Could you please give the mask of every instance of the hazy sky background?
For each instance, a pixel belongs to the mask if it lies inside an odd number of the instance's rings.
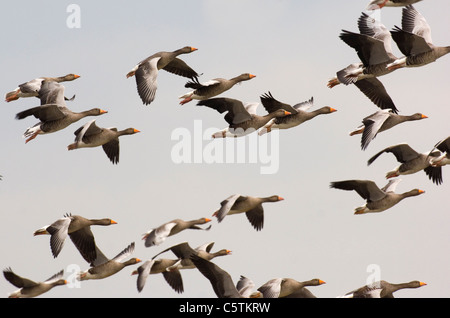
[[[67,8],[71,2],[29,1],[3,4],[1,21],[3,50],[0,66],[0,86],[3,94],[38,76],[60,76],[70,73],[80,74],[81,78],[66,84],[66,96],[77,95],[67,106],[76,112],[100,106],[109,113],[95,119],[99,127],[138,128],[142,133],[120,138],[120,164],[112,165],[101,148],[66,151],[74,137],[73,132],[91,118],[87,118],[57,133],[39,136],[26,145],[22,133],[38,121],[34,118],[15,120],[15,113],[39,105],[34,97],[3,104],[1,117],[0,200],[3,229],[0,233],[2,269],[10,267],[19,275],[41,282],[64,268],[67,278],[74,263],[84,270],[89,268],[69,238],[57,259],[51,255],[48,236],[33,237],[34,231],[70,213],[90,218],[110,217],[119,223],[109,227],[92,227],[98,246],[108,256],[113,257],[132,242],[137,242],[133,256],[145,261],[167,247],[186,241],[193,247],[214,241],[214,251],[224,248],[232,250],[232,255],[213,260],[237,281],[241,275],[251,278],[258,286],[275,277],[289,277],[301,281],[320,277],[326,285],[309,288],[318,297],[336,297],[363,285],[372,273],[367,268],[379,267],[382,279],[395,283],[420,280],[429,284],[419,289],[396,292],[396,297],[449,297],[450,242],[448,233],[450,217],[447,203],[450,183],[449,168],[443,167],[444,184],[437,186],[422,172],[402,177],[397,193],[420,187],[427,193],[403,201],[391,209],[380,214],[354,215],[352,210],[365,202],[357,193],[328,188],[330,182],[348,179],[372,179],[381,187],[386,184],[385,173],[398,165],[393,154],[384,154],[369,167],[366,160],[386,146],[406,142],[420,152],[428,151],[440,140],[448,136],[450,55],[422,68],[399,70],[381,78],[401,114],[424,113],[429,119],[403,124],[379,135],[364,152],[360,148],[360,137],[347,134],[378,109],[355,86],[327,88],[326,83],[341,68],[358,61],[355,51],[338,38],[341,29],[357,32],[357,20],[368,4],[369,0],[321,1],[230,0],[226,1],[138,1],[137,2],[79,1],[81,28],[67,28]],[[178,97],[188,91],[184,86],[186,79],[160,70],[156,98],[150,106],[144,106],[137,93],[135,79],[124,77],[137,62],[158,51],[172,51],[187,45],[199,50],[180,57],[200,74],[201,82],[217,77],[231,78],[245,72],[255,74],[256,78],[235,87],[222,96],[258,103],[260,95],[268,91],[281,101],[294,104],[314,97],[315,109],[327,105],[336,108],[337,112],[319,117],[303,125],[279,133],[279,170],[273,174],[260,174],[261,163],[175,164],[170,151],[179,142],[170,138],[176,128],[186,129],[194,134],[194,123],[200,121],[204,130],[227,127],[223,116],[211,109],[197,107],[195,101],[180,107]],[[185,292],[177,295],[160,275],[150,275],[141,294],[136,288],[135,264],[102,281],[82,281],[79,288],[58,287],[41,297],[216,297],[208,280],[196,269],[182,271]],[[148,230],[175,218],[188,220],[211,216],[223,199],[235,193],[257,196],[279,195],[285,198],[283,202],[265,204],[265,225],[260,233],[253,229],[244,214],[227,216],[221,224],[214,219],[210,231],[186,231],[169,238],[161,246],[145,248],[141,236]],[[431,25],[433,41],[438,45],[449,45],[449,21],[442,13],[450,10],[449,0],[425,0],[415,5]],[[378,16],[388,29],[401,24],[401,8],[384,8]],[[0,285],[0,296],[5,297],[16,288],[2,277]],[[402,56],[394,43],[395,54]],[[258,114],[266,113],[260,106]],[[174,258],[170,252],[163,257]]]

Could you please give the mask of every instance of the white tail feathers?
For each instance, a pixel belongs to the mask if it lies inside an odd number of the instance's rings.
[[[23,136],[23,138],[27,138],[33,135],[37,134],[41,132],[40,128],[40,124],[37,124],[33,126],[28,128],[24,133]]]

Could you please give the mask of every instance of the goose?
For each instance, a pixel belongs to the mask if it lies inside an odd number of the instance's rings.
[[[249,278],[245,276],[241,275],[240,278],[236,284],[236,288],[241,296],[244,298],[263,298],[262,292],[255,290],[256,284]]]
[[[442,152],[442,155],[436,158],[437,157],[432,157],[430,161],[431,166],[442,166],[449,165],[450,163],[450,136],[440,141],[434,147]]]
[[[8,296],[10,298],[31,298],[36,297],[45,293],[49,291],[53,288],[57,286],[65,285],[69,282],[61,277],[63,277],[64,271],[62,270],[48,279],[42,282],[36,282],[26,278],[20,276],[14,273],[11,268],[6,268],[3,272],[5,279],[13,285],[19,289]]]
[[[191,220],[187,221],[180,219],[174,219],[148,231],[143,235],[142,240],[145,240],[145,247],[157,246],[161,244],[165,241],[167,237],[172,236],[178,233],[187,229],[204,230],[208,230],[212,227],[210,226],[205,229],[198,226],[199,225],[207,223],[212,220],[208,218],[201,218],[199,219]]]
[[[23,111],[16,114],[16,119],[21,120],[30,116],[33,116],[41,121],[33,126],[28,128],[23,135],[27,143],[35,138],[40,134],[47,134],[57,132],[82,119],[88,116],[99,116],[108,112],[99,108],[92,108],[92,109],[80,112],[75,112],[67,108],[64,97],[64,86],[56,82],[52,82],[44,81],[40,90],[41,94],[41,105]]]
[[[310,296],[313,294],[307,290],[307,288],[305,292],[305,286],[316,286],[321,285],[326,283],[320,279],[314,279],[306,281],[301,282],[291,278],[275,278],[268,281],[257,289],[258,291],[262,293],[263,298],[289,298],[289,296],[297,295],[296,298],[303,298],[302,294],[308,298],[315,298]]]
[[[125,248],[125,249],[112,259],[106,259],[101,263],[97,265],[91,267],[87,270],[78,273],[77,279],[81,281],[90,280],[97,280],[106,278],[111,276],[117,273],[127,266],[133,265],[142,261],[138,258],[132,258],[126,261],[122,261],[129,256],[134,252],[135,244],[133,241],[132,243]]]
[[[411,115],[400,115],[395,113],[390,109],[383,109],[385,110],[380,110],[362,119],[363,124],[359,126],[348,134],[351,136],[361,134],[361,149],[366,150],[372,140],[376,137],[378,133],[388,130],[399,124],[410,121],[422,120],[429,117],[421,113],[415,113]]]
[[[67,146],[69,151],[81,148],[89,148],[101,146],[109,159],[114,164],[118,164],[120,151],[119,142],[119,136],[132,135],[140,132],[141,131],[134,128],[129,128],[122,130],[118,130],[114,127],[110,128],[102,128],[97,126],[94,119],[79,128],[74,132],[75,136],[75,142]]]
[[[393,294],[399,290],[409,288],[418,288],[427,285],[426,283],[417,280],[406,283],[402,283],[396,284],[382,280],[380,281],[374,282],[361,287],[344,295],[344,298],[394,298]]]
[[[164,278],[171,288],[178,293],[184,293],[184,288],[181,274],[178,268],[174,267],[180,261],[177,259],[152,259],[146,261],[130,274],[132,275],[138,275],[136,284],[138,292],[142,292],[145,286],[147,278],[151,274],[162,274]]]
[[[373,156],[368,161],[368,165],[371,165],[382,153],[392,153],[401,164],[391,171],[387,172],[386,177],[387,179],[399,176],[400,175],[406,175],[413,174],[419,171],[423,170],[432,182],[438,185],[442,183],[442,171],[441,167],[432,167],[428,158],[432,157],[436,158],[440,155],[439,151],[423,153],[419,153],[406,143],[402,143],[385,148]]]
[[[404,55],[404,56],[387,65],[387,70],[393,70],[406,67],[420,67],[436,61],[438,59],[450,53],[450,46],[437,46],[433,44],[431,33],[431,29],[425,18],[411,5],[409,5],[402,9],[402,28],[395,26],[391,32],[394,40],[396,42],[399,49]]]
[[[224,200],[220,203],[221,207],[216,211],[213,214],[217,219],[219,223],[222,222],[226,215],[230,215],[237,214],[245,212],[248,220],[255,230],[259,231],[262,230],[264,223],[264,214],[263,203],[270,202],[276,202],[284,200],[284,198],[277,195],[267,197],[263,197],[245,196],[238,194],[233,194]]]
[[[186,242],[183,242],[166,249],[153,256],[152,259],[154,259],[158,256],[168,251],[172,251],[178,259],[179,263],[174,266],[179,269],[191,269],[196,267],[189,258],[193,253],[207,260],[211,260],[217,257],[229,255],[233,252],[227,249],[222,249],[215,252],[211,252],[214,242],[207,243],[199,246],[194,249]]]
[[[272,129],[288,129],[299,125],[314,118],[319,115],[332,113],[336,111],[334,108],[327,106],[322,107],[316,110],[310,112],[306,111],[313,106],[313,98],[307,101],[292,106],[281,102],[275,99],[270,92],[268,92],[260,97],[262,104],[268,113],[272,113],[279,109],[284,109],[292,114],[282,117],[277,117],[272,120],[261,129],[258,134],[261,135],[271,132]]]
[[[204,106],[214,109],[220,113],[228,112],[227,113],[224,118],[228,122],[229,126],[221,131],[214,134],[211,136],[214,138],[239,137],[247,135],[256,131],[268,123],[272,118],[281,117],[291,114],[288,111],[281,109],[263,116],[256,115],[256,109],[259,103],[248,103],[244,105],[244,103],[238,100],[229,98],[213,98],[211,99],[203,100],[198,102],[197,105]]]
[[[73,81],[81,76],[74,74],[66,74],[68,75],[57,77],[40,77],[29,81],[19,85],[16,89],[6,94],[5,97],[6,102],[10,102],[16,100],[20,98],[33,97],[39,97],[39,92],[41,88],[44,81],[49,82],[54,82],[59,83],[69,81]],[[73,97],[69,99],[65,97],[65,100],[72,100],[75,98]]]
[[[384,7],[398,7],[405,6],[419,2],[420,0],[373,0],[367,5],[367,10],[375,10],[380,9]]]
[[[234,283],[232,278],[229,273],[214,263],[199,256],[193,253],[190,257],[195,266],[200,272],[204,276],[209,280],[212,287],[215,293],[218,298],[245,298],[238,290]]]
[[[390,109],[397,114],[398,110],[384,86],[378,77],[391,73],[394,69],[388,69],[386,66],[397,59],[392,50],[392,37],[390,32],[383,24],[363,12],[358,21],[358,26],[360,33],[343,30],[339,37],[344,42],[355,50],[362,63],[355,63],[338,72],[336,77],[329,81],[328,86],[330,88],[343,82],[346,85],[353,84],[377,106],[382,109]]]
[[[168,72],[181,76],[193,79],[198,77],[198,74],[182,60],[177,56],[193,52],[197,50],[197,48],[187,46],[171,52],[166,52],[164,51],[158,52],[148,57],[137,64],[126,76],[128,78],[135,76],[138,93],[144,105],[148,105],[154,101],[157,88],[157,79],[158,71],[162,69]]]
[[[217,78],[211,80],[203,83],[200,83],[197,78],[190,81],[185,84],[185,88],[192,88],[193,90],[179,97],[181,99],[180,104],[183,105],[193,100],[194,99],[199,100],[203,100],[211,98],[220,94],[230,89],[235,85],[244,81],[246,81],[256,77],[255,75],[248,73],[244,73],[240,75],[232,78],[231,79]]]
[[[68,235],[82,256],[88,263],[93,264],[97,258],[97,249],[94,236],[90,228],[93,225],[106,226],[117,224],[117,222],[109,218],[95,219],[88,219],[81,216],[68,213],[50,225],[45,226],[35,231],[33,236],[44,235],[50,235],[50,246],[53,257],[56,258],[60,253],[64,245],[65,240]]]
[[[152,259],[145,262],[136,270],[132,272],[132,275],[138,275],[137,286],[138,291],[141,292],[145,285],[148,275],[162,273],[168,284],[178,293],[183,293],[184,291],[183,283],[180,271],[182,269],[191,269],[196,267],[189,258],[190,255],[195,254],[205,259],[211,260],[212,259],[219,256],[230,255],[231,251],[224,249],[214,252],[210,252],[215,242],[204,244],[193,249],[189,245],[186,241],[164,250],[152,257]],[[157,256],[166,252],[171,251],[176,255],[177,259],[156,259]]]
[[[366,200],[366,205],[356,208],[354,214],[358,215],[362,214],[382,212],[394,206],[404,199],[410,197],[417,196],[424,193],[424,191],[420,189],[414,189],[400,194],[394,192],[397,185],[402,179],[391,179],[386,186],[380,189],[376,184],[376,183],[370,180],[348,180],[331,182],[329,187],[349,191],[349,190],[356,191],[362,198]]]

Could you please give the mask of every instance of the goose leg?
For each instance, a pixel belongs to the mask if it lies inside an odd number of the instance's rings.
[[[32,136],[27,139],[26,139],[25,143],[27,143],[35,138],[36,138],[39,133],[37,132],[35,133],[33,133]]]

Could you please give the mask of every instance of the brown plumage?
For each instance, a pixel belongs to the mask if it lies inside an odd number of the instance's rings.
[[[270,280],[257,289],[263,294],[263,298],[290,298],[289,295],[293,298],[311,298],[312,293],[305,291],[305,286],[318,286],[326,283],[319,279],[314,279],[306,281],[298,281],[294,279],[290,278],[276,278]]]
[[[361,61],[360,63],[354,63],[343,69],[337,72],[337,76],[329,81],[327,86],[331,88],[341,83],[346,85],[353,84],[377,106],[382,109],[390,109],[395,113],[399,112],[383,84],[378,78],[379,77],[394,71],[386,67],[397,59],[392,50],[392,37],[390,32],[383,24],[363,12],[358,21],[358,26],[360,33],[343,30],[339,37],[348,45],[354,49]]]
[[[395,284],[382,280],[361,287],[351,292],[347,293],[344,297],[349,298],[394,298],[394,293],[402,289],[411,288],[418,288],[427,285],[426,283],[419,281],[412,281],[407,283],[403,283]]]
[[[250,103],[245,105],[239,100],[228,98],[210,98],[212,99],[203,100],[197,103],[198,106],[205,106],[214,109],[220,113],[226,112],[224,119],[229,125],[227,128],[213,135],[213,138],[238,137],[247,135],[256,131],[268,123],[272,119],[278,117],[282,117],[290,114],[291,113],[283,109],[279,109],[266,115],[262,116],[257,115],[256,112],[257,103]]]
[[[94,119],[81,127],[74,132],[75,136],[75,142],[69,145],[68,146],[68,150],[72,150],[80,148],[89,148],[101,146],[107,156],[113,164],[118,164],[120,151],[119,142],[119,136],[130,135],[140,132],[140,131],[134,128],[128,128],[120,131],[115,128],[101,128],[96,125]]]
[[[406,175],[413,174],[419,171],[423,170],[430,180],[437,185],[441,184],[443,182],[442,175],[442,168],[439,166],[432,166],[431,163],[430,158],[435,158],[439,157],[441,153],[438,151],[423,153],[419,153],[412,148],[406,143],[390,146],[380,151],[368,160],[368,165],[372,164],[382,153],[392,153],[401,164],[394,169],[386,173],[386,178],[396,177],[400,175]]]
[[[449,165],[450,163],[450,136],[438,142],[430,153],[433,153],[433,149],[437,149],[442,152],[442,155],[438,157],[431,157],[429,158],[431,166],[435,167],[436,166],[442,166]]]
[[[117,273],[127,266],[133,265],[142,261],[138,258],[132,258],[128,260],[123,262],[123,260],[134,252],[135,243],[133,242],[126,248],[116,256],[111,259],[106,259],[100,264],[94,266],[78,274],[78,279],[81,281],[88,280],[92,280],[103,279],[111,276]]]
[[[182,105],[186,104],[194,99],[199,100],[203,100],[211,98],[220,94],[230,89],[235,85],[244,81],[250,80],[256,76],[249,73],[244,73],[240,75],[230,79],[218,78],[202,83],[199,82],[197,78],[196,78],[191,81],[186,83],[184,87],[195,89],[179,97],[180,99],[184,99],[179,103]]]
[[[19,276],[12,271],[11,268],[8,268],[3,271],[4,278],[9,281],[13,285],[20,289],[12,293],[7,297],[12,298],[29,298],[36,297],[45,293],[55,287],[67,284],[66,280],[62,278],[64,271],[62,270],[48,279],[42,282],[36,282],[26,278]]]
[[[217,217],[218,222],[220,222],[224,219],[226,215],[231,215],[241,213],[245,213],[249,221],[254,228],[258,231],[262,229],[264,224],[264,214],[263,203],[270,202],[276,202],[284,200],[281,196],[275,195],[269,197],[265,197],[243,196],[238,194],[234,194],[229,197],[221,202],[221,208],[213,213],[213,216]]]
[[[138,292],[142,292],[149,274],[162,274],[164,278],[171,288],[178,293],[183,293],[184,289],[182,277],[180,271],[176,266],[179,261],[178,259],[152,259],[146,261],[130,274],[132,275],[138,275],[136,284]]]
[[[193,254],[190,258],[195,265],[198,270],[209,280],[212,287],[215,293],[218,298],[244,298],[239,292],[232,279],[229,273],[224,270],[217,265],[210,261],[202,258],[197,255]]]
[[[68,235],[82,256],[89,264],[93,265],[97,258],[97,249],[94,236],[90,228],[90,227],[95,225],[102,226],[107,226],[117,224],[117,222],[109,218],[97,219],[88,219],[78,215],[66,214],[63,218],[59,219],[51,224],[35,231],[33,236],[42,235],[51,235],[50,244],[52,255],[56,258],[60,253],[64,245],[65,240]]]
[[[36,107],[31,108],[16,114],[16,119],[21,120],[30,116],[33,116],[41,121],[26,130],[23,136],[26,140],[26,143],[37,137],[40,134],[45,134],[57,132],[82,119],[88,116],[99,116],[108,112],[99,108],[94,108],[80,112],[75,112],[66,107],[64,95],[64,86],[56,82],[50,82],[44,81],[40,90],[41,105]]]
[[[388,130],[399,124],[410,121],[414,121],[424,119],[429,117],[421,113],[417,113],[410,115],[402,115],[396,114],[389,109],[378,111],[364,118],[362,121],[363,124],[351,132],[350,131],[350,136],[361,134],[361,149],[364,150],[368,147],[371,141],[376,137],[378,133]]]
[[[405,56],[387,65],[387,70],[393,70],[405,67],[420,67],[436,61],[438,59],[450,53],[450,46],[438,46],[434,45],[431,36],[431,28],[425,19],[411,4],[402,9],[402,29],[397,26],[391,31],[392,36],[398,47]]]
[[[166,71],[174,74],[192,79],[198,77],[198,74],[182,60],[177,57],[181,54],[186,54],[197,50],[198,49],[188,46],[171,52],[159,52],[150,56],[139,63],[127,74],[127,78],[135,76],[138,93],[142,101],[145,105],[149,105],[155,98],[157,87],[157,80],[158,70],[162,69]]]
[[[196,255],[208,261],[220,256],[230,255],[231,251],[226,249],[222,249],[215,252],[211,252],[214,242],[209,243],[199,246],[195,249],[191,248],[187,242],[183,242],[166,249],[153,256],[152,259],[145,262],[136,270],[132,272],[132,275],[138,274],[137,284],[137,288],[140,293],[142,291],[146,282],[148,275],[153,274],[162,273],[168,284],[178,293],[184,293],[184,288],[180,270],[185,269],[192,269],[196,267],[189,256]],[[177,258],[173,260],[167,259],[155,259],[160,255],[168,251],[172,251]]]
[[[281,109],[288,111],[291,114],[283,117],[276,117],[267,124],[260,130],[259,135],[270,132],[273,129],[288,129],[299,125],[320,115],[333,113],[337,110],[329,106],[325,106],[313,111],[307,112],[308,109],[313,106],[313,98],[307,101],[299,103],[293,106],[279,101],[274,98],[270,92],[268,92],[260,97],[261,102],[267,112],[271,113]]]
[[[150,247],[155,245],[159,245],[164,242],[167,237],[172,236],[178,233],[187,229],[191,229],[202,230],[198,225],[204,224],[209,222],[212,220],[208,218],[201,218],[187,221],[180,219],[175,219],[161,225],[156,228],[152,229],[144,234],[142,238],[145,242],[145,247]],[[210,226],[205,229],[209,230],[211,226]]]
[[[356,191],[362,198],[366,200],[366,205],[356,208],[354,214],[360,214],[382,212],[394,206],[404,199],[422,194],[424,191],[420,189],[414,189],[400,194],[394,192],[396,186],[400,179],[394,179],[389,181],[387,185],[380,189],[372,180],[350,180],[331,182],[330,187],[333,188],[350,191]]]
[[[81,76],[74,74],[66,74],[68,75],[57,77],[43,77],[37,78],[22,84],[18,86],[14,91],[8,92],[5,96],[5,100],[8,102],[21,98],[30,97],[38,97],[40,96],[39,92],[41,88],[41,86],[44,81],[51,82],[62,83],[60,82],[73,81]],[[68,100],[67,98],[64,99]]]

